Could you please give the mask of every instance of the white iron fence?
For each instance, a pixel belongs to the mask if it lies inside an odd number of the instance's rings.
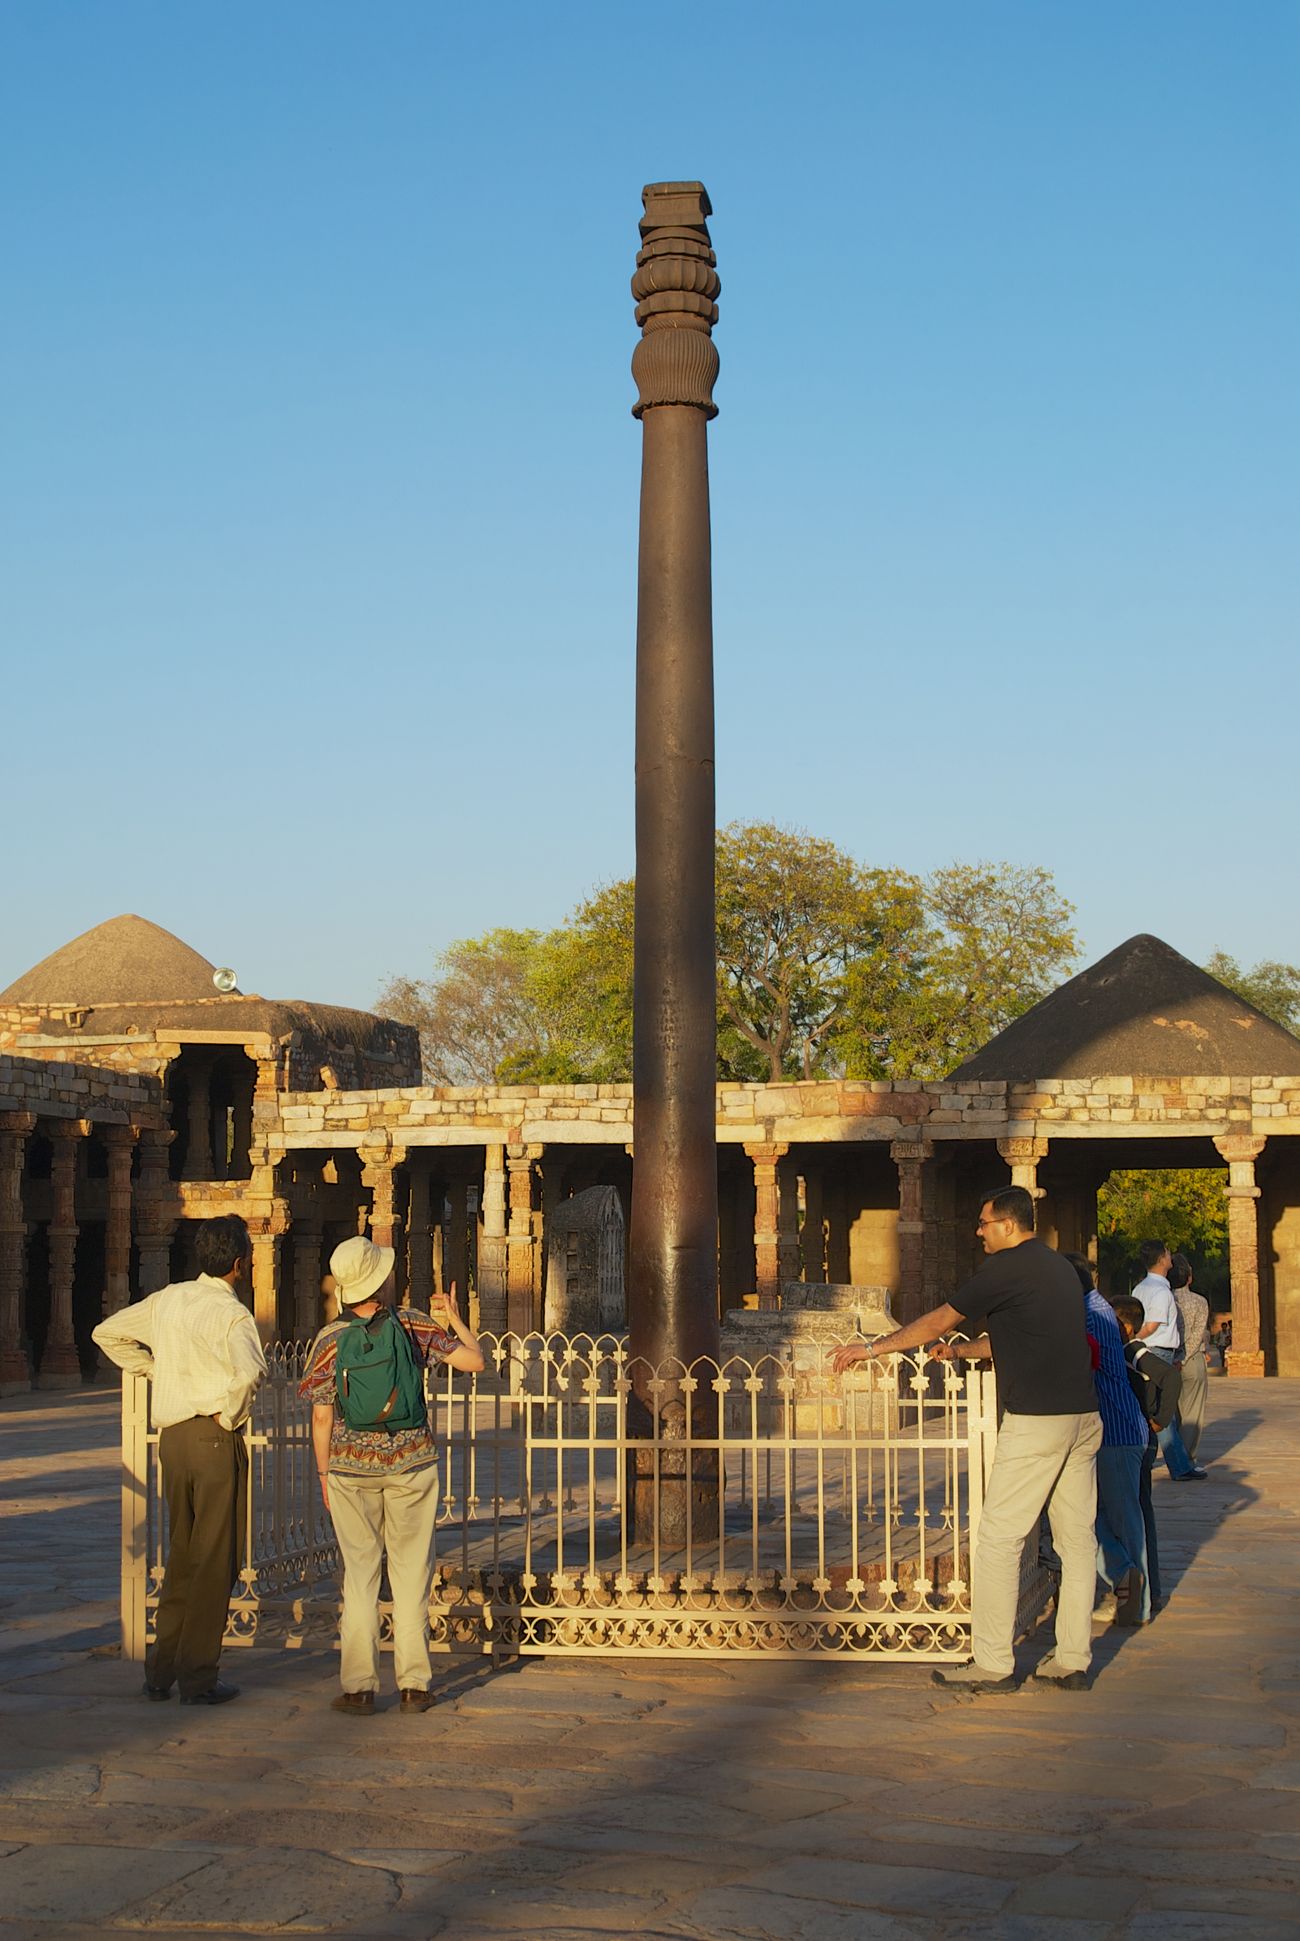
[[[443,1369],[430,1377],[431,1415],[441,1456],[438,1556],[431,1606],[432,1648],[464,1654],[612,1653],[940,1659],[969,1653],[971,1554],[997,1429],[992,1371],[902,1357],[864,1363],[842,1381],[824,1364],[812,1372],[779,1358],[677,1364],[641,1375],[619,1337],[483,1336],[488,1371],[474,1378]],[[246,1432],[250,1452],[247,1542],[226,1643],[301,1642],[336,1632],[340,1582],[338,1552],[315,1478],[308,1404],[297,1395],[304,1349],[277,1347]],[[123,1386],[123,1636],[126,1655],[142,1658],[163,1576],[165,1516],[145,1378],[126,1376]],[[1032,1623],[1050,1590],[1033,1541],[1026,1548],[1020,1626]],[[637,1409],[634,1384],[650,1394],[652,1410]]]

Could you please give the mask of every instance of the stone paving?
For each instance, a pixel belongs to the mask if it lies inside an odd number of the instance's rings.
[[[214,1712],[145,1703],[138,1668],[115,1657],[118,1490],[115,1392],[15,1397],[0,1416],[0,1937],[278,1933],[567,1941],[631,1934],[653,1941],[875,1941],[1135,1937],[1300,1937],[1299,1380],[1213,1385],[1205,1485],[1156,1483],[1172,1601],[1149,1630],[1101,1634],[1092,1691],[959,1698],[935,1689],[923,1668],[732,1662],[529,1661],[511,1670],[448,1661],[438,1708],[419,1718],[346,1719],[327,1709],[337,1674],[331,1652],[231,1651],[224,1664],[244,1696]],[[1046,1635],[1023,1648],[1026,1669],[1046,1647]]]

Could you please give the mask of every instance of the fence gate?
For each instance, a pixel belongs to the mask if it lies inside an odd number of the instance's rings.
[[[863,1363],[842,1381],[829,1373],[777,1358],[667,1365],[646,1374],[679,1404],[658,1416],[650,1439],[628,1435],[634,1370],[620,1337],[486,1336],[487,1372],[474,1378],[442,1369],[430,1375],[430,1403],[441,1459],[437,1562],[431,1605],[432,1649],[456,1653],[684,1655],[935,1660],[970,1654],[970,1556],[997,1432],[992,1371],[903,1357]],[[308,1405],[296,1393],[304,1348],[276,1347],[246,1433],[250,1453],[247,1545],[228,1625],[227,1645],[330,1639],[337,1633],[339,1554],[316,1482]],[[165,1533],[155,1433],[147,1424],[148,1381],[129,1375],[123,1379],[122,1617],[125,1654],[142,1658],[162,1578]],[[1050,1592],[1033,1540],[1026,1547],[1019,1626],[1029,1628]],[[703,1476],[682,1527],[683,1475]],[[633,1516],[627,1484],[630,1466],[640,1478]]]

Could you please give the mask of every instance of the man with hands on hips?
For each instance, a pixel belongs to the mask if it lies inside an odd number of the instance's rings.
[[[859,1362],[926,1346],[956,1327],[976,1333],[976,1339],[935,1350],[940,1359],[992,1357],[1004,1411],[975,1547],[973,1575],[972,1661],[934,1670],[935,1682],[973,1692],[1009,1692],[1015,1689],[1014,1633],[1023,1545],[1045,1506],[1063,1570],[1056,1611],[1056,1646],[1033,1674],[1063,1689],[1084,1690],[1091,1658],[1091,1617],[1095,1586],[1096,1455],[1102,1435],[1077,1275],[1070,1262],[1035,1237],[1032,1196],[1014,1185],[985,1194],[977,1227],[987,1258],[978,1272],[947,1302],[891,1334],[836,1349],[832,1365],[838,1375]]]

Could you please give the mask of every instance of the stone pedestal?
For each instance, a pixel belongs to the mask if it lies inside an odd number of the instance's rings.
[[[779,1310],[730,1310],[722,1325],[720,1356],[723,1368],[732,1356],[754,1367],[768,1397],[779,1396],[782,1375],[792,1377],[796,1435],[839,1434],[844,1432],[846,1401],[860,1433],[883,1428],[883,1394],[853,1380],[841,1381],[829,1375],[830,1355],[834,1346],[860,1336],[871,1339],[893,1331],[897,1324],[891,1310],[890,1291],[885,1287],[795,1283],[783,1285]],[[731,1425],[742,1432],[750,1394],[743,1387],[747,1369],[732,1368]]]

